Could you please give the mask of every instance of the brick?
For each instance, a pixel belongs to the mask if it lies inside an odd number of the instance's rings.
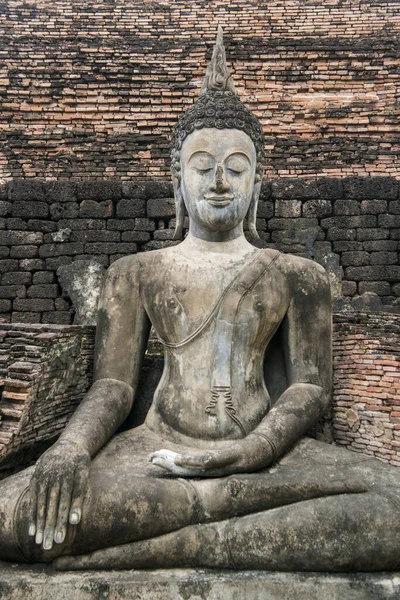
[[[11,213],[12,207],[12,203],[10,202],[5,201],[1,200],[0,203],[0,216],[2,217],[6,217],[10,215]]]
[[[359,215],[361,210],[360,204],[357,200],[341,199],[337,199],[334,204],[334,215],[349,215],[347,216]]]
[[[33,245],[20,245],[18,246],[12,246],[10,250],[10,254],[11,258],[33,258],[38,256],[38,247]]]
[[[37,180],[24,180],[15,180],[10,182],[8,188],[8,193],[9,199],[15,202],[22,201],[40,201],[44,200],[44,190],[43,183]]]
[[[378,214],[383,213],[387,211],[387,201],[382,199],[380,200],[365,200],[361,201],[361,214]]]
[[[38,271],[43,270],[46,268],[46,264],[44,260],[42,259],[24,259],[19,261],[19,269],[25,271]]]
[[[146,186],[144,183],[128,182],[122,182],[122,195],[124,198],[139,199],[146,199]]]
[[[324,219],[321,220],[321,227],[325,229],[330,227],[349,228],[368,228],[377,226],[377,217],[372,215],[358,215],[354,216],[337,216]]]
[[[293,218],[297,217],[301,217],[302,203],[298,200],[283,200],[277,199],[275,205],[275,216],[279,218],[280,217],[287,218],[285,217]]]
[[[81,203],[79,213],[80,217],[95,218],[104,218],[111,217],[113,213],[113,205],[112,200],[107,200],[99,202],[88,199],[90,200],[85,200]]]
[[[4,246],[0,246],[0,258],[5,258],[9,256],[10,252],[10,251],[9,247]]]
[[[328,217],[331,215],[333,210],[331,201],[322,199],[314,199],[306,201],[303,205],[302,214],[305,217],[321,217],[319,218]]]
[[[363,241],[366,240],[384,240],[388,239],[390,235],[390,231],[388,229],[378,228],[369,228],[365,229],[361,228],[357,230],[357,240]]]
[[[154,233],[154,239],[157,240],[172,240],[174,235],[174,229],[166,229],[162,230],[156,230]]]
[[[39,256],[42,258],[46,258],[55,257],[63,255],[77,255],[83,253],[84,247],[82,243],[78,242],[65,242],[67,243],[62,243],[44,244],[40,246],[39,251]]]
[[[343,180],[345,197],[361,200],[374,199],[396,199],[398,195],[398,182],[394,179],[390,177],[350,177]]]
[[[70,311],[54,311],[50,312],[44,312],[41,319],[42,323],[53,324],[59,324],[68,325],[72,323],[73,316]]]
[[[144,231],[127,231],[123,232],[121,237],[122,241],[127,242],[137,242],[142,243],[146,242],[150,240],[150,235],[148,232]]]
[[[149,181],[145,183],[145,189],[146,199],[163,198],[169,198],[173,197],[173,187],[171,181]]]
[[[107,224],[107,229],[111,231],[127,231],[135,229],[135,219],[130,219],[120,218],[118,219],[108,219]],[[154,223],[153,228],[154,230]]]
[[[50,204],[54,203],[73,202],[77,200],[76,185],[74,182],[68,181],[54,181],[50,182],[46,182],[45,187],[45,197],[46,201]]]
[[[28,229],[28,226],[25,220],[20,218],[8,218],[6,221],[6,229],[9,230],[15,230],[24,231]]]
[[[374,240],[370,241],[365,241],[362,243],[363,249],[370,252],[373,251],[396,251],[398,247],[398,242],[394,240]]]
[[[67,256],[63,255],[52,258],[54,257],[48,258],[46,258],[45,264],[45,268],[49,270],[56,270],[61,266],[69,264],[74,260],[72,256]],[[79,258],[84,258],[80,254]]]
[[[53,232],[57,230],[57,224],[51,221],[44,220],[40,220],[32,219],[27,222],[27,226],[29,230],[34,231],[46,233]]]
[[[14,245],[32,245],[41,244],[43,241],[43,234],[39,232],[13,231],[6,231],[1,233],[1,239],[3,244],[11,246]]]
[[[105,219],[89,218],[84,218],[80,217],[77,219],[63,219],[59,220],[57,224],[59,229],[69,229],[72,231],[101,230],[107,230],[107,222]]]
[[[356,236],[356,229],[348,229],[336,227],[330,227],[327,232],[327,239],[331,241],[344,240],[355,240]]]
[[[39,284],[35,285],[32,285],[28,288],[27,293],[28,298],[57,298],[59,293],[57,284]]]
[[[271,201],[260,199],[258,204],[258,208],[257,213],[258,217],[268,219],[272,217],[274,213],[274,206],[272,201]]]
[[[32,282],[32,277],[31,273],[27,272],[23,272],[17,271],[19,272],[10,272],[4,273],[1,277],[1,285],[10,285],[21,284],[28,285]]]
[[[79,204],[76,202],[67,202],[63,203],[55,203],[50,206],[50,214],[52,218],[57,221],[64,219],[74,219],[78,217],[80,210]]]
[[[348,252],[343,252],[341,259],[341,263],[343,266],[356,265],[358,266],[363,265],[368,265],[370,261],[369,253],[361,251],[352,251]]]
[[[398,215],[391,215],[387,214],[385,215],[379,215],[378,218],[378,225],[381,227],[400,227],[400,214]]]
[[[146,217],[146,204],[145,200],[139,199],[122,199],[117,203],[116,213],[119,218],[125,218]]]
[[[30,323],[28,324],[36,323],[40,323],[41,321],[41,315],[38,311],[37,313],[33,312],[23,312],[13,311],[11,317],[11,322],[14,323]]]
[[[175,204],[172,199],[152,199],[147,202],[147,216],[150,217],[164,218],[168,217],[175,216]]]
[[[89,231],[73,231],[70,237],[71,241],[91,242],[104,241],[120,241],[120,233],[117,231],[100,230],[100,231],[95,230]]]
[[[282,230],[298,230],[307,229],[315,227],[318,227],[318,219],[314,218],[298,218],[294,219],[286,218],[276,218],[274,217],[268,221],[268,228],[271,230],[281,229]]]
[[[357,292],[357,286],[356,282],[348,281],[342,281],[342,294],[345,296],[354,296]]]
[[[118,244],[114,242],[92,242],[85,244],[85,252],[91,254],[114,254],[118,252]]]
[[[104,265],[102,266],[108,267],[110,263],[110,259],[109,259],[108,255],[101,255],[95,254],[97,255],[89,254],[84,254],[79,256],[79,260],[94,260],[99,264]]]
[[[363,244],[362,242],[352,241],[348,241],[344,240],[342,241],[334,241],[333,244],[333,248],[334,252],[344,252],[361,251],[365,248],[363,248]]]
[[[0,299],[5,299],[26,298],[26,289],[24,285],[5,285],[1,284],[0,287]]]
[[[272,187],[270,182],[264,180],[261,185],[259,200],[262,202],[268,201],[271,197],[272,193]],[[173,195],[172,193],[171,196]]]
[[[57,311],[66,311],[70,310],[71,306],[71,301],[67,298],[61,297],[57,297],[55,300],[55,307]]]
[[[389,213],[394,214],[400,214],[400,202],[398,199],[397,201],[393,201],[389,202]],[[384,212],[383,210],[382,212]]]
[[[122,197],[121,180],[92,180],[77,182],[76,187],[78,199],[83,200],[103,201],[117,200]]]
[[[1,259],[0,262],[0,274],[2,274],[10,271],[14,271],[18,270],[18,260],[14,259]]]
[[[371,265],[383,265],[398,264],[399,260],[398,253],[396,252],[372,252],[370,256],[370,261]]]
[[[316,179],[307,181],[305,180],[289,178],[283,178],[272,181],[272,194],[273,198],[290,199],[297,199],[316,198],[320,197],[320,189]]]
[[[5,299],[0,299],[0,313],[9,313],[11,310],[11,300]]]
[[[336,199],[343,198],[344,193],[343,184],[343,178],[327,177],[322,177],[317,179],[317,185],[319,196],[324,199],[331,201]]]
[[[391,291],[389,282],[383,281],[370,281],[366,282],[362,280],[358,285],[359,294],[362,294],[366,292],[372,292],[377,294],[381,296],[389,295]]]
[[[8,187],[6,182],[2,182],[1,184],[0,182],[0,200],[7,200],[8,198]]]
[[[396,282],[400,280],[400,266],[396,265],[376,265],[372,266],[363,266],[359,267],[355,266],[350,266],[345,269],[345,273],[346,279],[357,281],[385,281]]]
[[[13,305],[14,311],[27,312],[37,312],[50,311],[54,309],[54,300],[50,299],[15,299]]]
[[[34,218],[47,217],[49,213],[49,209],[48,205],[44,202],[35,202],[21,201],[17,201],[13,203],[12,210],[12,214],[14,217],[29,218]]]
[[[137,245],[136,243],[128,242],[118,243],[118,252],[122,255],[129,254],[133,254],[137,252]]]

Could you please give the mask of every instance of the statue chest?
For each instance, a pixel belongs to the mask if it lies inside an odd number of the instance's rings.
[[[144,303],[149,316],[158,335],[167,344],[178,345],[212,332],[214,336],[221,338],[227,329],[235,331],[235,335],[240,335],[244,342],[258,345],[268,339],[278,326],[286,312],[289,300],[288,290],[279,271],[275,269],[263,270],[259,268],[260,272],[243,279],[236,275],[211,272],[188,273],[184,269],[174,273],[165,273],[161,287],[149,282],[144,294]]]

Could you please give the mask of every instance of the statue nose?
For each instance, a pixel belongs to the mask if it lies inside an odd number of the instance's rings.
[[[217,165],[215,172],[214,178],[212,184],[210,185],[210,189],[218,193],[225,193],[230,189],[228,184],[226,180],[224,171],[221,165]]]

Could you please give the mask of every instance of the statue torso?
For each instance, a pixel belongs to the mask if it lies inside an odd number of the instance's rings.
[[[263,375],[263,359],[266,347],[285,315],[290,299],[290,292],[285,278],[278,266],[278,253],[267,250],[255,250],[251,256],[221,266],[206,260],[194,260],[172,250],[143,257],[141,281],[142,300],[157,333],[166,344],[164,373],[156,392],[147,420],[148,426],[179,441],[185,438],[205,441],[243,438],[255,427],[269,410],[270,402]]]

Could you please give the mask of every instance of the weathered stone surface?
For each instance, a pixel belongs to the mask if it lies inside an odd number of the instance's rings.
[[[89,181],[85,181],[77,182],[76,188],[78,199],[83,200],[92,200],[99,201],[118,200],[121,196],[122,192],[121,187],[121,182],[118,180],[93,180]]]
[[[97,305],[101,286],[105,271],[104,267],[100,265],[95,261],[88,261],[78,260],[67,266],[59,267],[57,274],[61,285],[63,289],[63,293],[71,298],[75,311],[74,324],[96,325],[97,309]]]
[[[396,573],[372,574],[339,574],[335,575],[296,573],[269,573],[261,571],[239,572],[176,569],[169,571],[157,571],[93,572],[62,574],[53,571],[51,567],[28,567],[18,566],[12,567],[0,562],[0,597],[4,600],[45,600],[96,600],[108,598],[115,600],[205,600],[235,600],[239,599],[256,600],[330,600],[334,598],[346,600],[397,600],[400,593],[400,575]]]
[[[80,206],[79,213],[80,217],[87,218],[107,218],[112,216],[113,209],[113,205],[111,200],[98,201],[88,199],[83,201]],[[72,218],[66,216],[61,218]]]

